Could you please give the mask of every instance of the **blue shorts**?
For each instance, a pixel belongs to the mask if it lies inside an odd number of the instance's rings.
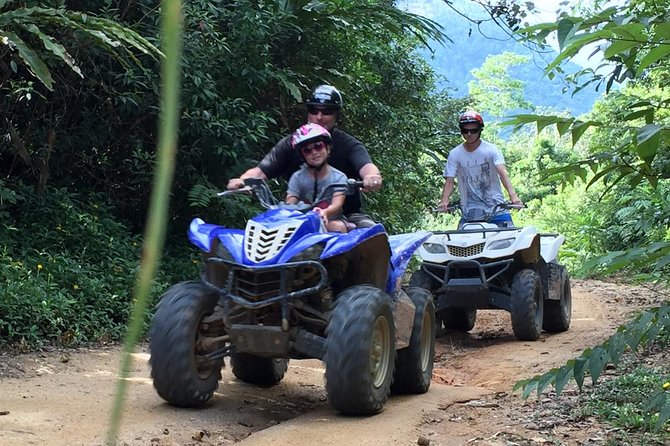
[[[495,224],[499,227],[506,228],[510,228],[514,227],[513,220],[512,222],[511,214],[507,213],[501,213],[503,214],[498,214],[491,218],[488,222]],[[459,230],[464,224],[469,222],[461,218],[459,222],[458,226]]]

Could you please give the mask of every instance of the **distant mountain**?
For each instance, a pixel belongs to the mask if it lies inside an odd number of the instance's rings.
[[[454,12],[440,0],[430,0],[418,2],[405,2],[405,6],[412,12],[419,13],[439,23],[453,42],[443,46],[433,41],[431,45],[433,52],[423,49],[422,54],[441,78],[437,88],[447,88],[454,97],[462,97],[468,94],[468,82],[474,79],[470,73],[472,69],[480,68],[487,56],[509,52],[530,56],[530,63],[513,67],[510,71],[510,76],[526,82],[525,99],[537,106],[554,108],[559,111],[568,110],[575,116],[589,111],[600,94],[592,88],[587,88],[573,95],[571,89],[563,93],[565,83],[558,79],[551,80],[544,75],[544,68],[552,60],[555,54],[541,56],[515,41],[490,20],[482,23],[479,27]],[[483,19],[487,17],[478,6],[467,0],[454,0],[455,4],[470,17]],[[575,72],[583,67],[569,62],[564,68],[567,72]]]

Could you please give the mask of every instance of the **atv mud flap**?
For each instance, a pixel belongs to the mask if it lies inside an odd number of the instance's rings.
[[[282,330],[281,327],[254,325],[233,324],[227,331],[236,352],[243,352],[265,357],[293,357],[296,352],[311,358],[322,359],[325,351],[325,338],[320,337],[305,330],[293,330],[289,332]],[[291,334],[297,334],[294,341]]]
[[[477,308],[481,309],[492,308],[509,308],[509,299],[503,294],[491,289],[489,283],[508,269],[513,260],[509,259],[487,263],[481,263],[475,260],[451,260],[446,265],[436,264],[424,264],[422,268],[435,279],[444,285],[435,291],[438,298],[436,304],[436,311],[452,308]]]

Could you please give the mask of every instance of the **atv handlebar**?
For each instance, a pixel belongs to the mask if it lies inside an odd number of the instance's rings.
[[[256,196],[262,206],[268,209],[279,207],[304,212],[312,209],[315,205],[306,203],[301,201],[294,204],[288,204],[277,199],[273,194],[266,182],[260,178],[248,178],[243,180],[245,185],[239,189],[229,190],[217,193],[217,196],[222,197],[243,194]],[[345,189],[345,195],[351,195],[358,189],[363,187],[363,180],[348,179],[346,183],[334,183],[327,186],[317,199],[314,200],[316,204],[335,192],[329,192],[334,189]]]
[[[505,202],[503,203],[499,203],[494,206],[491,215],[497,214],[499,210],[503,210],[514,209],[518,210],[520,209],[524,209],[526,206],[522,204],[520,205],[509,202]],[[463,213],[461,203],[457,201],[458,202],[454,202],[447,206],[447,208],[443,210],[437,207],[433,208],[433,212],[438,213],[452,213],[456,211],[460,211],[462,215]]]

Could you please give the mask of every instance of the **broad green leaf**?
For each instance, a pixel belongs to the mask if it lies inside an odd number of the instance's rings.
[[[558,369],[554,368],[547,372],[542,375],[538,380],[537,391],[538,395],[541,394],[544,389],[555,379]]]
[[[663,406],[659,412],[659,417],[654,427],[655,431],[660,431],[668,420],[670,419],[670,401],[666,401],[666,402]]]
[[[578,140],[582,137],[585,131],[590,127],[598,124],[593,121],[581,122],[583,121],[575,121],[572,128],[572,142],[573,146],[577,144]]]
[[[522,393],[522,398],[526,399],[537,387],[538,385],[538,380],[534,378],[524,387],[523,395]]]
[[[599,30],[597,31],[584,33],[574,36],[570,41],[568,46],[549,64],[545,70],[545,73],[551,71],[567,58],[571,57],[578,53],[582,48],[589,44],[611,36],[611,33],[607,30]]]
[[[670,40],[670,22],[661,22],[654,25],[653,35],[653,39],[657,41]]]
[[[664,268],[670,264],[670,255],[666,255],[662,257],[656,262],[655,269],[658,270],[662,269]]]
[[[62,45],[57,42],[50,36],[43,34],[37,26],[33,24],[30,24],[24,27],[26,30],[38,36],[46,48],[62,60],[76,73],[83,78],[84,76],[72,57]]]
[[[573,366],[574,373],[574,377],[579,389],[581,390],[583,386],[584,379],[584,375],[586,370],[586,366],[588,361],[588,356],[592,349],[586,349],[583,354],[583,355],[575,359],[574,368]]]
[[[619,166],[617,165],[611,165],[601,170],[593,176],[589,182],[588,183],[586,187],[587,190],[595,183],[601,178],[611,172],[619,168]]]
[[[636,71],[636,75],[639,76],[643,73],[646,68],[660,60],[666,60],[667,55],[670,53],[670,45],[666,44],[665,45],[661,45],[649,51],[644,58],[640,61]]]
[[[568,40],[573,37],[575,33],[579,28],[580,22],[575,22],[574,18],[568,17],[569,18],[562,19],[558,22],[556,32],[557,30],[557,38],[560,50],[561,49],[562,51],[565,47]]]
[[[26,64],[29,69],[49,90],[53,91],[53,80],[51,74],[46,65],[33,49],[26,45],[24,41],[15,34],[11,32],[7,32],[5,35],[13,45],[17,48],[19,55]]]
[[[557,396],[561,394],[566,384],[573,376],[573,369],[574,361],[571,360],[563,367],[559,369],[555,379],[555,391]]]
[[[609,30],[615,37],[620,37],[626,39],[635,41],[639,43],[645,42],[649,39],[646,34],[646,28],[644,24],[637,22],[629,23],[618,26],[610,27]]]
[[[667,400],[667,396],[665,391],[661,390],[652,395],[648,400],[645,405],[645,411],[650,412],[655,412],[664,405]]]
[[[607,360],[609,356],[605,349],[600,346],[596,346],[592,351],[589,360],[589,371],[593,383],[596,383],[599,377],[607,364]]]
[[[618,54],[629,49],[634,46],[641,44],[637,41],[625,40],[616,40],[604,51],[603,56],[605,59],[609,59]]]
[[[647,109],[643,109],[635,111],[624,116],[623,120],[626,121],[630,121],[641,117],[645,117],[651,116],[653,120],[654,110],[654,108],[645,108]],[[632,107],[628,107],[629,109]]]
[[[611,362],[614,364],[616,364],[624,350],[626,345],[623,334],[621,332],[617,332],[606,342],[606,346]]]
[[[648,124],[637,130],[637,144],[636,151],[641,158],[650,165],[657,152],[661,136],[660,131],[663,128],[657,124]]]
[[[572,124],[572,122],[570,121],[563,121],[565,122],[560,122],[556,124],[557,130],[560,136],[564,135],[569,131]]]

